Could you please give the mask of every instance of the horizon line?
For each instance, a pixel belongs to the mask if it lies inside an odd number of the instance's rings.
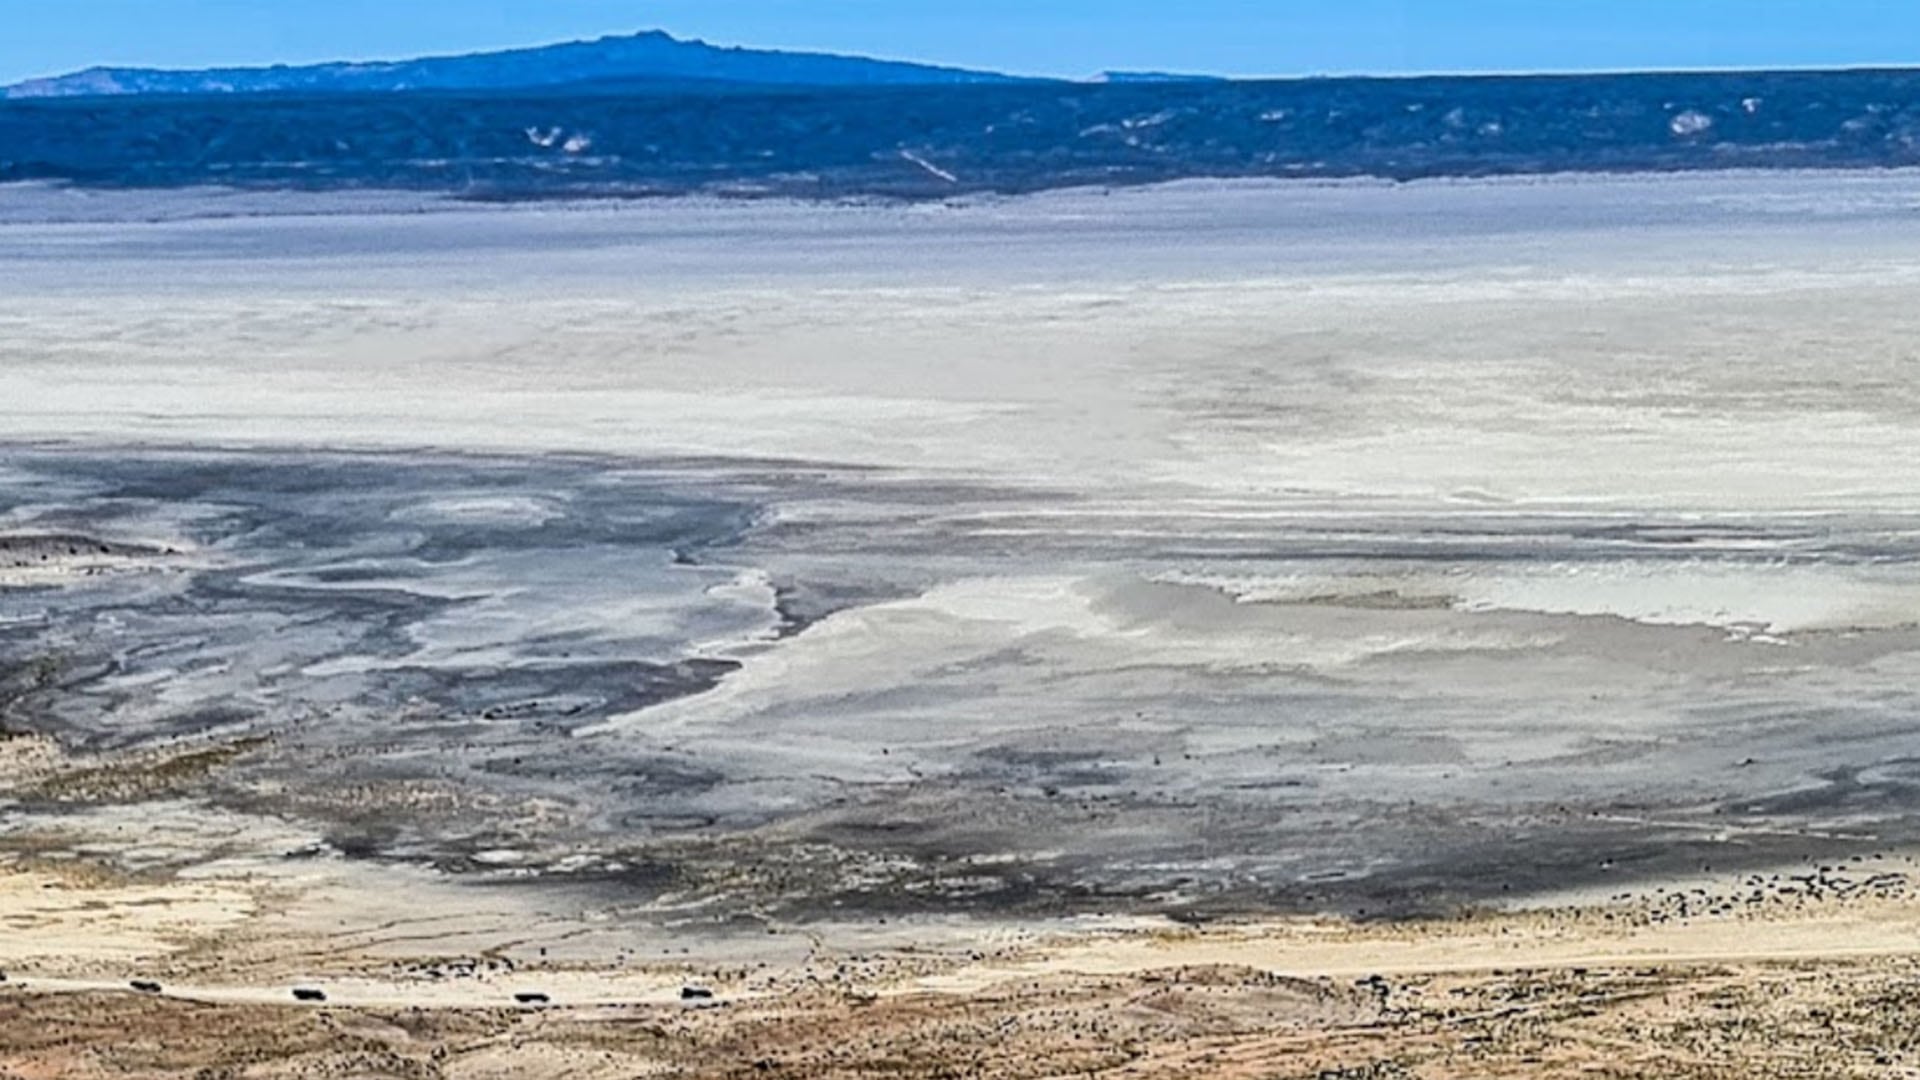
[[[425,52],[304,60],[214,62],[191,66],[98,62],[76,68],[0,81],[0,90],[102,70],[189,73],[212,70],[264,70],[308,68],[344,64],[407,63],[536,50],[661,34],[676,42],[720,49],[834,56],[1018,78],[1085,84],[1110,74],[1149,74],[1235,82],[1281,82],[1344,79],[1526,78],[1735,74],[1801,74],[1920,70],[1920,59],[1802,64],[1757,64],[1510,68],[1335,69],[1282,74],[1225,73],[1168,66],[1107,68],[1080,75],[1013,70],[942,60],[883,55],[823,48],[775,46],[713,41],[696,36],[682,36],[660,26],[523,44],[478,48],[460,52]]]

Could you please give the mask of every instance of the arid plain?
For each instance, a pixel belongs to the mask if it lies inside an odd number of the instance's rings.
[[[0,1076],[1879,1076],[1920,1074],[1911,1034],[1920,1005],[1920,470],[1920,175],[1892,172],[1365,184],[1198,184],[909,206],[678,201],[499,207],[391,196],[0,193]]]

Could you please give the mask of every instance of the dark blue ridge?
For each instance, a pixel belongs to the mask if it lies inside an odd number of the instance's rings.
[[[1385,178],[1395,180],[1582,172],[1891,167],[1920,164],[1920,71],[1866,70],[1562,76],[801,87],[620,79],[516,90],[58,98],[0,102],[0,180],[51,180],[98,187],[394,188],[451,192],[480,200],[710,192],[819,198],[871,196],[913,198],[1212,177]]]
[[[929,85],[1024,81],[996,73],[841,55],[715,46],[696,40],[683,41],[659,31],[504,51],[389,61],[338,62],[297,66],[243,67],[185,71],[102,67],[0,88],[0,99],[124,95],[228,95],[262,93],[332,93],[523,89],[610,80],[796,85]]]

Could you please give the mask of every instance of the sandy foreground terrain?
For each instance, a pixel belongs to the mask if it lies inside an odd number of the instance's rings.
[[[223,1076],[1894,1076],[1920,1073],[1920,741],[1920,383],[1920,177],[1896,173],[1596,179],[1406,185],[1198,185],[915,208],[692,204],[479,208],[414,199],[0,192],[0,1077]]]

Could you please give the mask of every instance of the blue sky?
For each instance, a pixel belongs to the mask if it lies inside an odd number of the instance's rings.
[[[1246,75],[1434,71],[1510,71],[1891,64],[1920,62],[1920,3],[1908,0],[1109,0],[0,0],[0,82],[103,64],[178,67],[404,56],[504,47],[657,27],[722,43],[834,50],[1045,74],[1086,75],[1105,68],[1190,70]]]

